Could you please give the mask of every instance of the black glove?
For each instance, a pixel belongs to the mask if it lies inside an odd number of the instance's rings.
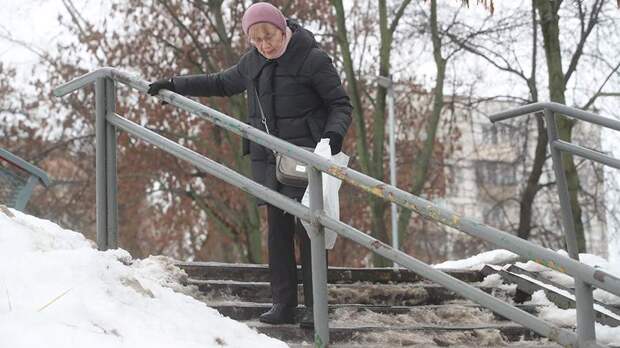
[[[175,89],[174,85],[173,80],[172,78],[166,78],[168,79],[164,79],[158,80],[150,84],[149,83],[149,88],[147,92],[149,95],[154,96],[158,94],[161,89],[166,89],[175,92]]]
[[[330,140],[330,146],[332,155],[335,155],[341,152],[343,138],[340,134],[333,132],[326,132],[323,138],[329,138]]]

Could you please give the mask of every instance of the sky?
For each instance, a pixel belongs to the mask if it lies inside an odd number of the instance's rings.
[[[244,324],[225,317],[203,303],[184,293],[190,291],[180,284],[181,270],[175,267],[170,259],[156,255],[142,260],[135,260],[123,249],[100,251],[80,233],[64,229],[53,223],[0,206],[0,347],[23,348],[39,347],[56,348],[76,347],[105,348],[165,347],[198,348],[223,346],[245,348],[288,347],[285,343],[258,333]]]
[[[31,73],[31,69],[37,62],[37,55],[20,45],[5,39],[8,36],[22,42],[29,43],[33,49],[53,49],[55,41],[66,39],[62,34],[62,28],[58,23],[59,14],[67,18],[68,14],[64,8],[62,0],[0,0],[0,62],[8,63],[18,68],[18,76],[16,84],[24,88],[30,88],[23,83]],[[84,17],[97,23],[105,19],[100,15],[106,12],[106,8],[110,3],[105,1],[85,0],[73,0],[73,4]],[[602,150],[620,159],[620,132],[609,130],[603,130],[602,137]],[[613,118],[620,119],[620,98],[616,97],[601,98],[600,106],[602,115]],[[609,236],[609,257],[611,261],[620,261],[620,235]],[[477,20],[486,16],[487,12],[479,6],[475,8],[472,4],[471,10],[465,13]],[[607,204],[615,206],[620,211],[620,197],[612,190],[608,190]],[[606,178],[612,178],[620,186],[620,171],[608,167],[605,172]],[[507,11],[520,3],[507,3],[496,1],[496,13]],[[500,88],[509,91],[511,87],[510,82],[501,83],[496,80],[488,82],[493,86],[487,90]],[[426,71],[434,71],[434,67],[417,67]],[[620,232],[620,226],[610,226],[610,230]],[[454,1],[454,6],[459,6],[458,1]]]
[[[34,0],[22,1],[0,0],[0,7],[2,10],[0,13],[0,34],[3,36],[9,35],[14,38],[21,41],[30,43],[34,48],[49,48],[54,41],[58,39],[61,33],[61,28],[58,23],[57,18],[62,9],[62,0]],[[17,66],[27,67],[37,62],[37,56],[30,51],[18,44],[9,42],[6,40],[0,40],[0,60],[4,62],[10,62]],[[81,0],[75,3],[86,2]]]

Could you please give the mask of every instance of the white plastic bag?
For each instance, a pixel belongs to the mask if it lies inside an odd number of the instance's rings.
[[[339,220],[339,196],[338,192],[341,185],[341,180],[330,175],[323,173],[322,176],[323,196],[324,210],[327,216]],[[341,152],[334,156],[331,155],[331,149],[329,145],[329,139],[322,139],[316,146],[314,153],[331,160],[337,164],[343,166],[347,166],[349,161],[349,156]],[[326,249],[331,249],[334,247],[337,235],[334,231],[325,228],[325,245]],[[309,188],[307,188],[302,199],[302,204],[309,207]],[[307,231],[310,231],[310,224],[302,219],[302,224]],[[312,234],[308,232],[309,238],[313,238]]]

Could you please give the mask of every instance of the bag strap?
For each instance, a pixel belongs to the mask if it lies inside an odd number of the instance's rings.
[[[266,117],[261,104],[257,90],[256,85],[254,85],[254,89],[256,100],[258,104],[259,109],[261,116],[261,121],[264,127],[265,127],[266,133],[270,135],[270,132],[267,123]],[[275,150],[271,149],[272,153],[273,151],[274,156],[277,154]]]

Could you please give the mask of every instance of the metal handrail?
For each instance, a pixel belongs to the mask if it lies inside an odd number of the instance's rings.
[[[317,218],[322,225],[335,231],[343,237],[350,239],[391,260],[417,273],[422,276],[485,306],[514,321],[532,329],[542,335],[549,337],[557,337],[558,342],[565,344],[573,342],[576,338],[572,333],[558,328],[545,322],[526,312],[516,308],[464,282],[434,268],[350,226],[323,214],[312,213],[310,209],[296,201],[251,180],[229,168],[207,158],[124,118],[117,115],[113,115],[108,118],[109,122],[123,130],[167,152],[193,164],[198,168],[230,184],[237,186],[242,182],[245,191],[257,196],[273,205],[307,221]],[[317,272],[323,268],[313,266],[313,276]],[[321,299],[315,295],[315,305],[322,303]],[[320,247],[324,249],[324,242]],[[321,342],[328,342],[323,338]]]
[[[0,159],[4,159],[31,175],[36,177],[36,178],[43,186],[48,187],[50,183],[49,177],[45,171],[4,149],[0,148]]]
[[[13,202],[15,209],[22,211],[25,209],[30,198],[37,183],[39,183],[45,187],[49,187],[50,181],[48,175],[43,170],[6,150],[0,148],[0,160],[5,160],[19,169],[29,174],[28,180],[25,183],[17,192]]]
[[[157,97],[171,104],[205,119],[254,142],[308,164],[310,195],[310,209],[289,198],[258,184],[226,167],[160,136],[115,114],[113,96],[114,87],[113,80],[143,92],[148,89],[148,82],[113,68],[103,68],[79,77],[54,89],[55,96],[62,96],[96,81],[98,128],[118,127],[196,165],[201,169],[303,219],[311,222],[313,275],[313,289],[315,293],[315,342],[320,345],[328,343],[325,257],[314,257],[324,253],[324,242],[323,227],[328,227],[344,237],[361,244],[372,251],[396,262],[508,318],[564,345],[575,345],[578,337],[572,332],[558,327],[501,301],[410,256],[387,245],[348,225],[324,215],[322,208],[321,172],[337,177],[372,194],[417,212],[426,218],[452,227],[538,262],[571,275],[615,294],[620,294],[620,279],[614,276],[512,235],[468,218],[462,217],[447,209],[349,168],[341,166],[208,107],[188,98],[163,89]],[[98,214],[98,243],[100,226],[102,234],[107,230],[105,222],[99,224],[99,216],[115,225],[115,211]],[[116,135],[101,132],[101,139],[109,139],[102,147],[111,150]],[[107,175],[101,174],[102,180],[97,179],[115,185],[115,168]],[[97,163],[109,161],[111,166],[115,165],[115,154],[106,153]],[[116,203],[98,197],[98,211],[101,205],[114,208]],[[105,188],[114,201],[116,192],[110,193],[110,188]]]
[[[536,102],[501,112],[490,115],[489,118],[492,122],[496,122],[529,114],[546,110],[573,117],[580,120],[592,123],[612,129],[620,131],[620,121],[613,119],[604,117],[597,114],[570,107],[554,102]]]
[[[620,131],[620,121],[604,117],[596,114],[566,106],[558,103],[548,102],[544,103],[534,103],[488,116],[492,122],[523,116],[531,113],[543,111],[549,144],[560,204],[563,230],[568,251],[571,258],[579,261],[579,251],[573,213],[569,195],[567,179],[561,153],[563,152],[595,161],[620,170],[620,160],[597,151],[576,145],[561,139],[557,127],[556,113],[571,117],[608,128]],[[574,275],[576,300],[578,342],[580,346],[596,341],[596,337],[594,321],[595,316],[593,304],[593,290],[590,282]]]

